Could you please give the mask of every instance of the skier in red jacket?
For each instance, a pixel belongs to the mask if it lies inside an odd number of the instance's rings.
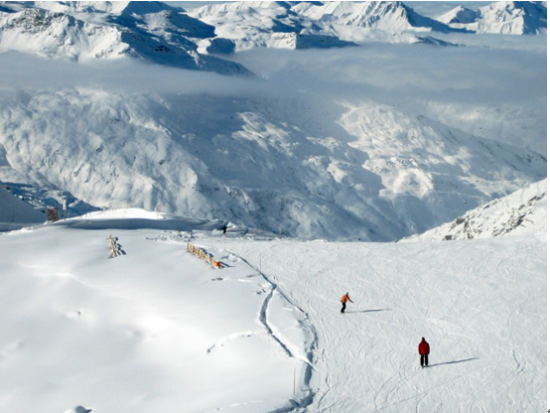
[[[346,292],[346,293],[341,299],[342,306],[341,313],[344,313],[346,308],[346,305],[347,301],[353,302],[350,297],[349,295],[350,294]]]
[[[421,367],[427,367],[428,365],[428,356],[430,352],[430,347],[428,343],[423,336],[422,339],[418,347],[419,354],[421,355],[420,361],[421,365]]]

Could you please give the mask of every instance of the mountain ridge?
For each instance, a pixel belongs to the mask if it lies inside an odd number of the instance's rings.
[[[370,41],[397,43],[427,43],[442,46],[453,44],[432,35],[456,32],[526,34],[546,34],[546,7],[536,2],[497,2],[470,13],[466,23],[455,22],[457,13],[467,13],[464,9],[451,12],[439,19],[425,17],[399,1],[369,2],[243,2],[212,4],[187,11],[161,2],[74,2],[3,2],[0,9],[0,52],[20,51],[50,58],[66,58],[75,59],[131,57],[154,63],[187,69],[212,71],[224,74],[251,75],[250,71],[237,63],[217,56],[259,47],[289,48],[294,49],[345,47]]]
[[[115,13],[91,11],[86,4],[82,10],[81,5],[70,7],[60,3],[49,5],[47,9],[33,5],[22,5],[19,11],[15,8],[12,13],[0,13],[1,32],[0,43],[0,52],[20,51],[48,58],[68,58],[76,60],[98,59],[115,59],[125,56],[164,65],[192,70],[211,71],[223,74],[252,76],[252,73],[237,63],[207,55],[198,53],[196,40],[213,35],[214,28],[190,17],[179,13],[177,9],[160,2],[144,5],[133,5],[133,2],[127,2],[125,7],[119,6],[113,9],[105,8]]]

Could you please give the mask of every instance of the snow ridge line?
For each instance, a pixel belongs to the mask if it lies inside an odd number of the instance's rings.
[[[305,329],[309,330],[312,336],[312,342],[310,348],[306,351],[307,355],[307,359],[295,355],[291,350],[289,346],[284,343],[282,338],[278,337],[268,322],[267,311],[275,292],[276,292],[286,301],[303,315],[305,322],[309,320],[307,313],[295,303],[279,288],[277,284],[273,281],[257,267],[236,253],[229,252],[238,258],[247,265],[257,271],[260,276],[271,286],[271,291],[263,302],[260,314],[260,321],[266,329],[268,334],[278,343],[286,354],[290,357],[304,362],[307,366],[304,375],[304,383],[309,390],[309,394],[302,399],[302,401],[290,400],[293,405],[292,407],[279,409],[269,413],[289,413],[301,411],[313,402],[314,393],[310,385],[312,374],[315,369],[312,360],[313,354],[318,342],[318,335],[314,327],[308,322],[303,324]]]

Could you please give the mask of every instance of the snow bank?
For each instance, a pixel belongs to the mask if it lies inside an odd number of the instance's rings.
[[[182,231],[205,230],[209,231],[216,230],[222,230],[228,221],[199,219],[179,217],[175,215],[148,211],[138,208],[123,209],[92,212],[81,216],[59,221],[55,225],[84,229],[152,229]]]
[[[126,209],[119,209],[100,211],[89,213],[73,219],[73,220],[86,219],[92,220],[99,219],[130,219],[139,218],[155,220],[159,220],[166,219],[169,215],[152,211],[147,211],[143,209],[137,208],[128,208]]]

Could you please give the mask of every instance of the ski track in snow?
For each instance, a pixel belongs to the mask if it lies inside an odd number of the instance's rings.
[[[232,252],[231,254],[256,271],[265,281],[269,286],[269,290],[263,303],[261,309],[259,316],[259,321],[264,327],[267,333],[280,347],[288,357],[299,360],[307,365],[305,370],[304,379],[304,385],[308,388],[312,373],[315,368],[311,359],[313,350],[317,344],[317,334],[313,326],[309,323],[307,314],[288,297],[284,293],[278,286],[276,282],[267,275],[261,271],[261,269],[253,265],[243,257]],[[283,334],[278,333],[276,327],[271,324],[269,317],[269,308],[275,294],[279,294],[283,300],[295,308],[298,312],[304,316],[302,323],[302,328],[312,335],[313,338],[309,349],[304,349],[305,353],[305,357],[298,354],[292,349],[294,345],[286,340]],[[302,411],[311,401],[311,396],[307,395],[300,401],[293,400],[295,407],[278,409],[274,413],[288,413],[298,411]]]

